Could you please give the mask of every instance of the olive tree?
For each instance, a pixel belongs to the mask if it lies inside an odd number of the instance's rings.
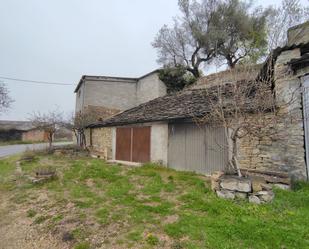
[[[200,71],[203,65],[208,65],[216,58],[221,61],[225,61],[230,68],[234,68],[236,64],[244,60],[251,60],[256,61],[265,53],[267,45],[266,32],[266,18],[268,11],[258,8],[253,9],[252,5],[240,0],[205,0],[201,1],[193,0],[179,0],[179,7],[181,12],[181,16],[176,17],[172,28],[165,25],[160,29],[152,45],[157,49],[158,55],[158,62],[161,64],[174,67],[180,64],[197,79],[200,75]]]
[[[227,0],[220,3],[213,14],[212,21],[210,25],[210,38],[216,45],[216,51],[219,60],[225,60],[229,68],[234,68],[236,64],[243,61],[256,63],[261,56],[265,55],[267,49],[266,22],[266,18],[269,12],[260,8],[253,8],[252,3],[248,3],[244,1],[236,0]]]
[[[165,25],[160,29],[152,45],[153,47],[157,49],[158,55],[158,63],[174,67],[180,65],[181,65],[197,79],[200,75],[200,69],[202,65],[209,62],[214,58],[215,52],[215,48],[208,36],[209,30],[209,25],[211,21],[213,11],[216,9],[218,1],[210,0],[205,0],[201,3],[195,1],[183,0],[179,0],[179,7],[181,12],[181,16],[174,19],[174,23],[172,27]]]

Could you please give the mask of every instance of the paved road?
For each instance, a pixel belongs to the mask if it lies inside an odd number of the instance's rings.
[[[13,155],[24,152],[29,149],[30,150],[37,150],[44,149],[48,147],[48,144],[46,143],[41,143],[39,144],[28,144],[10,145],[0,146],[0,158],[8,156]],[[58,142],[53,144],[56,146],[67,145],[72,144],[72,142],[71,142]]]

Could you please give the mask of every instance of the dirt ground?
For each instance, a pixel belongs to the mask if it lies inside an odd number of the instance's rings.
[[[27,216],[27,208],[23,208],[22,205],[15,205],[10,202],[10,197],[6,194],[1,193],[0,198],[0,239],[1,237],[0,245],[0,249],[64,249],[71,248],[70,245],[58,239],[53,235],[47,231],[40,231],[37,226],[33,226],[33,220]]]

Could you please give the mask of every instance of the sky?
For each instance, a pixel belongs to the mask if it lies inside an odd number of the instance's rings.
[[[58,109],[68,114],[74,111],[75,101],[74,89],[82,75],[101,75],[131,77],[138,77],[159,67],[156,61],[156,52],[151,43],[159,29],[165,24],[171,24],[174,16],[178,14],[177,0],[43,0],[0,0],[0,29],[1,33],[0,44],[0,77],[6,77],[31,80],[65,83],[71,85],[45,85],[0,79],[7,86],[14,101],[11,108],[0,116],[1,120],[27,120],[32,112],[36,111],[45,112],[51,110]],[[267,7],[270,1],[260,0],[256,3]],[[278,4],[281,0],[273,0],[271,4]],[[302,0],[302,4],[308,4],[308,0]]]

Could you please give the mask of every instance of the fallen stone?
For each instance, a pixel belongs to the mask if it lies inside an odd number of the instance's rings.
[[[224,172],[220,171],[215,171],[217,172],[213,172],[211,175],[211,188],[213,191],[218,190],[220,189],[219,180],[222,175],[224,175]]]
[[[246,199],[247,197],[247,193],[239,192],[235,192],[235,198],[238,199]]]
[[[273,186],[280,189],[285,190],[290,190],[291,189],[290,185],[285,184],[281,184],[277,183],[279,184],[274,184]]]
[[[259,204],[261,203],[261,200],[259,199],[260,198],[254,195],[250,195],[249,197],[249,201],[250,203]]]
[[[230,178],[225,178],[221,179],[221,181],[220,186],[224,189],[235,191],[244,192],[251,192],[251,182],[249,179],[234,177],[228,177]]]
[[[235,197],[235,196],[234,192],[226,190],[220,190],[216,191],[217,195],[219,198],[228,199],[234,199]]]
[[[36,184],[41,183],[47,180],[43,178],[35,178],[31,180],[33,184]]]
[[[220,189],[220,186],[218,181],[211,180],[211,187],[212,191],[215,191]]]

